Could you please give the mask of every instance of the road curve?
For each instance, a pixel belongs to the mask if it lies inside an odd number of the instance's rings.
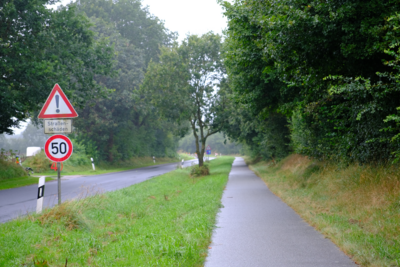
[[[85,196],[99,192],[114,191],[135,184],[142,182],[156,176],[161,175],[176,169],[177,163],[171,163],[146,167],[120,172],[74,178],[61,179],[62,189],[62,201]],[[28,186],[0,191],[0,223],[8,221],[36,210],[37,196],[37,184]],[[57,190],[57,180],[45,183],[44,207],[51,207],[58,203]],[[188,167],[193,162],[197,163],[197,160],[185,161],[184,167]]]

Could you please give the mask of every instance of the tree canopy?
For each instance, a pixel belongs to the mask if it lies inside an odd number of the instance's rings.
[[[141,87],[142,91],[155,107],[157,108],[164,118],[178,122],[178,124],[189,123],[196,141],[196,152],[199,157],[199,165],[203,166],[203,157],[205,150],[205,144],[208,137],[220,131],[226,115],[225,113],[226,99],[223,88],[225,81],[224,75],[225,71],[220,55],[221,40],[220,36],[212,33],[208,33],[201,36],[193,35],[187,37],[180,45],[176,43],[171,47],[164,47],[162,50],[159,63],[151,62],[147,70],[143,84]]]
[[[107,46],[100,39],[97,43],[93,38],[93,32],[89,29],[90,23],[86,17],[77,13],[74,6],[62,7],[57,10],[48,9],[46,5],[56,2],[51,0],[37,0],[31,1],[12,0],[0,2],[0,68],[2,75],[0,82],[0,132],[12,133],[11,127],[18,126],[20,121],[25,119],[42,106],[54,84],[58,82],[75,106],[83,106],[87,99],[91,99],[103,93],[103,88],[94,81],[94,76],[99,74],[108,75],[111,70],[112,47]]]
[[[88,149],[88,153],[94,157],[111,162],[130,158],[134,156],[172,156],[176,155],[177,138],[171,134],[172,124],[159,118],[159,114],[152,107],[149,102],[144,101],[142,96],[138,89],[143,80],[144,74],[149,60],[158,61],[159,53],[159,47],[168,43],[171,37],[168,31],[157,17],[150,16],[147,10],[141,7],[140,1],[81,0],[76,6],[78,11],[90,17],[95,40],[107,39],[107,45],[114,48],[113,63],[112,68],[114,75],[95,75],[95,81],[110,90],[108,94],[102,98],[90,100],[86,106],[79,110],[80,117],[75,122],[77,139],[82,140]]]
[[[393,153],[399,149],[396,139],[392,138],[396,131],[397,109],[399,105],[398,86],[395,81],[397,61],[396,57],[399,32],[397,25],[400,6],[399,1],[362,0],[355,1],[255,0],[238,0],[233,3],[221,2],[225,8],[228,21],[227,37],[224,47],[224,57],[235,101],[245,109],[264,125],[279,113],[289,118],[289,127],[292,133],[292,142],[284,141],[296,151],[315,156],[364,162],[374,160],[385,161],[391,158]]]

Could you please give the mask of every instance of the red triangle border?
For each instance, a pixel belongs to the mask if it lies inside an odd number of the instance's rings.
[[[79,116],[68,99],[58,84],[55,84],[55,85],[52,90],[43,107],[38,116],[39,119],[64,118],[74,118]],[[46,111],[48,107],[56,92],[58,92],[64,101],[71,112],[71,114],[52,114],[46,115],[44,114]]]

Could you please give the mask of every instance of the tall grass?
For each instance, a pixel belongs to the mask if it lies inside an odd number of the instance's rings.
[[[292,155],[276,165],[265,162],[260,162],[250,166],[267,183],[270,189],[292,207],[305,219],[338,245],[342,250],[352,257],[355,261],[363,266],[400,266],[400,177],[399,166],[395,165],[385,166],[361,166],[357,164],[343,165],[326,162],[314,161],[299,155]]]
[[[18,177],[28,176],[25,170],[19,165],[14,162],[4,160],[0,158],[0,181]]]
[[[47,261],[50,266],[64,266],[67,258],[69,266],[203,266],[215,221],[215,217],[220,207],[220,200],[234,158],[225,157],[210,162],[211,175],[193,179],[189,175],[190,169],[180,169],[124,189],[94,196],[77,201],[69,202],[50,210],[46,210],[42,215],[34,215],[0,225],[0,266],[30,266],[34,259]]]

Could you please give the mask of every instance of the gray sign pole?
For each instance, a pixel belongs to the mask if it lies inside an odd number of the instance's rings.
[[[57,166],[58,178],[58,203],[60,206],[61,202],[61,179],[60,175],[61,169],[61,163],[59,162],[57,162]]]

